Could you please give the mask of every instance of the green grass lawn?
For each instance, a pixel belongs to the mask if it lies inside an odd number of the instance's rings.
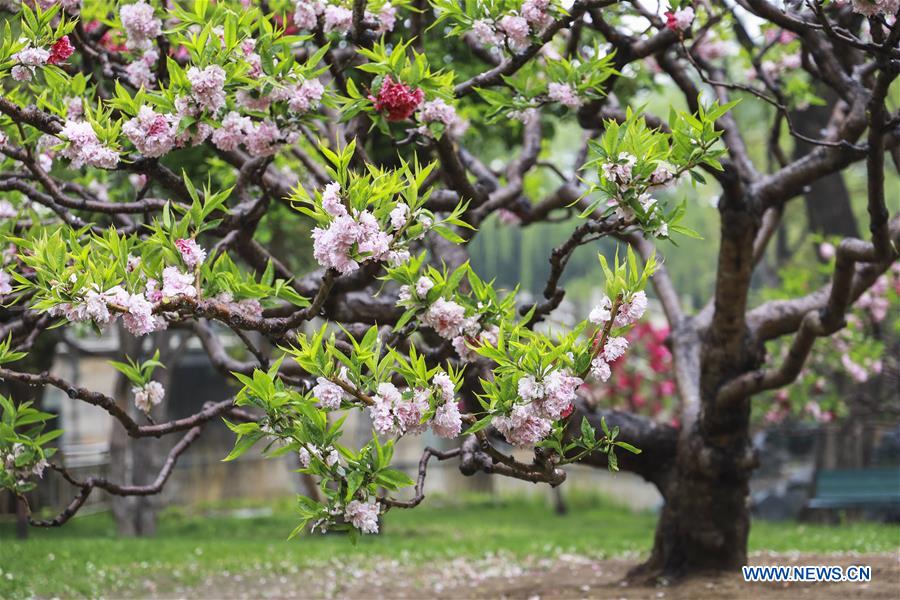
[[[517,556],[550,555],[562,552],[588,554],[597,558],[649,551],[656,516],[646,513],[634,513],[600,498],[581,496],[569,498],[570,514],[558,517],[543,501],[522,498],[492,499],[468,498],[461,502],[433,496],[416,510],[395,510],[387,515],[384,535],[364,537],[355,547],[343,536],[331,535],[285,539],[295,524],[289,503],[271,504],[271,514],[253,516],[226,506],[165,511],[157,537],[146,539],[118,539],[108,513],[77,518],[59,530],[32,530],[29,541],[15,541],[12,523],[0,523],[0,598],[31,596],[96,596],[140,590],[147,579],[165,587],[190,586],[211,574],[265,569],[275,575],[288,575],[333,560],[364,565],[377,558],[388,557],[414,564],[449,556],[466,555],[477,557],[499,551]],[[896,551],[900,545],[900,526],[856,522],[838,527],[755,522],[750,539],[751,550],[822,552],[854,551],[871,552]]]

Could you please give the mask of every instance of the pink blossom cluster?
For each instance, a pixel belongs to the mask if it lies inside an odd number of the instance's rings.
[[[525,0],[522,4],[520,11],[503,15],[496,22],[487,18],[479,19],[473,22],[471,29],[475,40],[486,47],[498,47],[505,41],[509,48],[515,52],[522,51],[530,45],[532,34],[539,34],[551,24],[554,18],[549,14],[550,0]]]
[[[122,132],[135,146],[140,153],[147,157],[160,157],[171,151],[176,144],[177,124],[172,115],[164,115],[156,112],[148,106],[142,106],[135,117],[125,122],[122,127]]]
[[[191,98],[197,107],[214,115],[224,106],[226,101],[224,87],[226,80],[226,74],[223,68],[216,64],[200,69],[194,66],[189,69],[186,75],[191,87]]]
[[[454,301],[442,297],[437,299],[421,317],[422,323],[431,328],[442,337],[446,339],[451,340],[460,334],[466,321],[465,312],[465,308]]]
[[[436,99],[422,103],[419,110],[418,119],[422,124],[437,123],[442,123],[449,132],[454,135],[461,135],[465,129],[465,123],[459,118],[454,107],[446,102],[441,97]],[[422,134],[427,133],[427,128],[422,128]]]
[[[857,301],[856,306],[866,311],[875,323],[880,323],[886,318],[891,304],[887,296],[889,288],[888,275],[881,275],[869,289],[861,295]],[[894,267],[895,271],[900,270],[900,263],[895,263]]]
[[[330,4],[324,8],[324,15],[323,32],[328,33],[335,31],[344,34],[350,31],[352,24],[353,15],[351,10],[337,5]]]
[[[603,348],[598,349],[597,353],[591,364],[591,375],[604,382],[608,381],[612,373],[610,364],[617,360],[624,355],[629,343],[626,338],[611,336],[606,341]],[[647,301],[646,294],[642,291],[638,291],[620,305],[613,322],[614,327],[625,327],[634,323],[642,317],[647,307]],[[605,295],[600,304],[593,309],[589,316],[589,321],[601,329],[605,328],[611,317],[612,301]]]
[[[871,373],[880,374],[883,368],[883,362],[879,359],[865,359],[861,363],[853,360],[849,354],[845,352],[841,356],[841,364],[853,380],[858,383],[865,383],[869,378]]]
[[[188,273],[184,273],[175,266],[168,266],[163,269],[162,278],[162,288],[159,287],[159,283],[154,279],[148,279],[146,295],[151,302],[158,302],[166,298],[173,298],[182,297],[193,298],[197,296],[197,291],[194,285],[194,276]]]
[[[647,298],[645,292],[641,291],[637,291],[626,300],[621,303],[617,312],[613,325],[616,327],[624,327],[634,323],[642,317],[647,307]],[[604,327],[611,317],[612,303],[608,296],[604,296],[600,303],[592,309],[589,315],[589,321],[594,324],[600,327]]]
[[[880,14],[889,17],[895,16],[900,8],[900,0],[851,0],[851,6],[854,12],[870,17],[876,16]]]
[[[63,9],[72,14],[76,13],[81,8],[81,0],[37,0],[37,3],[44,11],[55,5],[59,5]]]
[[[320,0],[295,0],[295,11],[293,17],[294,24],[300,29],[311,30],[316,30],[318,17],[325,10],[324,3]]]
[[[671,30],[680,32],[689,31],[695,17],[694,9],[689,6],[672,11],[667,11],[665,14],[667,20],[666,27]]]
[[[161,403],[165,395],[165,390],[163,385],[159,381],[151,380],[141,387],[133,387],[132,392],[134,396],[134,403],[137,408],[146,414],[149,414],[152,408]]]
[[[12,292],[13,289],[12,284],[12,277],[6,270],[0,269],[0,297],[4,296]]]
[[[379,528],[378,519],[380,511],[380,507],[377,501],[371,500],[364,502],[354,499],[347,504],[344,510],[344,519],[361,532],[367,534],[371,534],[378,533]]]
[[[42,66],[47,63],[51,53],[46,49],[27,46],[12,57],[16,64],[12,67],[11,74],[14,80],[19,81],[28,81],[33,77],[36,67]]]
[[[126,34],[126,48],[133,50],[145,50],[151,46],[154,39],[162,33],[162,21],[155,16],[153,7],[142,0],[131,4],[123,5],[119,11],[119,17]]]
[[[804,407],[804,411],[815,420],[820,423],[830,423],[835,419],[835,415],[833,411],[827,410],[823,410],[817,401],[811,400]]]
[[[492,418],[491,423],[494,428],[503,435],[507,442],[515,446],[533,446],[545,438],[552,431],[552,421],[537,414],[534,404],[515,405],[508,415],[499,415]]]
[[[514,406],[508,415],[497,415],[492,420],[492,424],[510,444],[517,446],[531,446],[545,438],[551,431],[553,421],[569,416],[573,410],[578,388],[584,383],[582,379],[573,375],[566,369],[556,369],[539,378],[529,374],[519,378],[517,385],[518,396],[526,403]]]
[[[314,397],[318,399],[322,407],[329,410],[335,410],[339,409],[344,395],[343,389],[338,385],[323,377],[318,377],[316,386],[311,390]]]
[[[486,19],[479,19],[472,22],[471,31],[476,41],[480,44],[487,47],[492,47],[499,46],[503,41],[503,36],[495,29],[493,21]]]
[[[373,397],[374,403],[369,409],[375,430],[382,435],[404,434],[408,433],[415,434],[421,433],[425,429],[425,425],[421,423],[423,416],[429,407],[428,398],[430,394],[427,390],[415,390],[410,399],[404,401],[403,394],[392,383],[387,382],[379,384],[377,394]]]
[[[472,348],[487,344],[495,347],[499,339],[500,328],[495,325],[490,325],[483,329],[477,319],[471,317],[466,320],[466,324],[463,328],[463,334],[455,337],[451,340],[451,344],[463,362],[474,362],[477,358],[479,354]]]
[[[704,36],[693,45],[692,49],[702,60],[709,61],[713,61],[730,56],[736,52],[732,44],[716,37],[708,36]]]
[[[67,121],[60,132],[60,136],[68,140],[68,144],[61,154],[70,160],[74,168],[79,168],[83,165],[94,167],[111,169],[117,166],[119,159],[118,153],[102,145],[99,140],[91,124],[84,121]]]
[[[515,14],[509,14],[503,16],[497,23],[498,29],[506,35],[506,40],[510,48],[515,51],[521,51],[527,48],[530,43],[530,34],[531,32],[528,21],[523,17]]]
[[[601,170],[605,179],[614,184],[621,190],[628,188],[632,183],[632,170],[637,161],[636,157],[627,152],[621,152],[615,160],[607,162],[601,165]]]
[[[358,269],[360,262],[375,261],[390,259],[393,236],[381,230],[376,218],[368,211],[356,212],[355,217],[348,214],[340,215],[333,219],[327,228],[316,227],[312,233],[314,244],[314,257],[323,267],[336,269],[343,274],[349,274]]]
[[[524,0],[521,9],[521,14],[533,29],[535,33],[539,33],[552,23],[553,20],[549,13],[550,4],[550,0]]]
[[[206,258],[206,251],[191,237],[186,239],[179,239],[175,241],[175,245],[181,255],[183,261],[189,269],[193,269],[200,265]]]
[[[290,89],[288,99],[288,106],[291,111],[299,114],[303,114],[318,107],[324,94],[325,89],[321,82],[317,79],[306,80]]]
[[[45,458],[36,462],[32,465],[25,465],[17,466],[17,463],[26,451],[25,445],[17,442],[12,444],[7,451],[0,450],[0,465],[9,473],[15,477],[20,485],[24,485],[31,476],[36,476],[42,478],[44,471],[49,465]]]
[[[548,86],[548,95],[549,99],[571,108],[576,108],[581,105],[581,101],[576,92],[570,85],[565,83],[551,82]]]
[[[142,87],[149,88],[155,82],[156,78],[153,68],[157,62],[160,54],[153,48],[148,48],[134,60],[127,64],[125,69],[129,82],[134,86],[138,88]]]
[[[298,451],[298,460],[302,468],[308,468],[310,464],[312,457],[315,457],[321,461],[330,468],[339,463],[339,454],[334,448],[330,449],[326,448],[327,454],[321,449],[311,444],[306,447],[301,447]]]
[[[455,396],[455,386],[449,375],[443,371],[439,371],[432,377],[432,382],[438,392],[439,402],[432,421],[432,431],[439,437],[450,439],[457,437],[461,433],[462,421],[458,403]]]

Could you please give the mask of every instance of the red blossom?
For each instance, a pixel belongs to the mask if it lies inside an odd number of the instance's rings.
[[[569,404],[569,405],[561,414],[561,418],[566,418],[570,416],[573,412],[574,410],[574,406],[573,404]]]
[[[74,52],[74,48],[70,42],[69,38],[66,34],[54,42],[50,49],[50,55],[47,61],[50,64],[55,65],[63,62],[71,56]]]
[[[377,97],[370,95],[369,100],[373,102],[376,111],[387,113],[385,117],[388,121],[403,121],[411,116],[424,99],[424,93],[420,88],[413,89],[401,82],[393,82],[390,76],[386,76],[378,93]]]
[[[664,14],[666,18],[666,28],[677,32],[678,28],[677,23],[674,12],[670,11],[666,11]]]

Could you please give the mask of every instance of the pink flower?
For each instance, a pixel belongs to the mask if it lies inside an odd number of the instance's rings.
[[[422,419],[429,406],[428,402],[429,392],[421,389],[414,392],[412,398],[406,401],[401,400],[394,405],[393,410],[399,431],[405,434],[418,434],[425,430],[426,425],[422,423]]]
[[[446,403],[455,401],[455,385],[449,375],[443,371],[439,371],[432,377],[432,384],[436,387],[440,394],[442,400]]]
[[[119,159],[119,154],[103,146],[99,141],[90,123],[84,122],[67,121],[60,132],[61,136],[68,140],[68,146],[60,153],[71,161],[74,168],[78,168],[85,164],[92,167],[112,169],[117,166]]]
[[[226,151],[233,151],[237,149],[241,143],[245,141],[248,131],[252,131],[253,125],[249,117],[241,116],[238,112],[230,111],[221,122],[221,126],[212,133],[212,143],[221,150]]]
[[[828,242],[824,242],[818,246],[818,252],[821,259],[825,261],[830,261],[834,258],[836,254],[836,250],[834,245]]]
[[[295,5],[294,22],[299,29],[314,30],[317,25],[317,15],[320,15],[324,9],[322,2],[319,0],[296,0]]]
[[[401,229],[407,222],[410,210],[408,205],[400,201],[390,213],[391,225],[393,229]]]
[[[505,15],[498,23],[499,29],[505,33],[510,47],[515,51],[519,51],[523,50],[529,46],[529,41],[530,31],[528,22],[525,18],[515,15]]]
[[[34,48],[29,46],[16,53],[13,57],[19,64],[31,67],[41,66],[47,63],[51,56],[50,52],[42,48]]]
[[[432,423],[432,431],[439,437],[450,439],[457,437],[460,433],[462,428],[462,423],[461,414],[457,402],[451,400],[446,402],[437,408]]]
[[[394,82],[388,74],[384,79],[376,97],[369,95],[369,100],[374,103],[374,107],[377,112],[387,112],[385,118],[389,121],[401,121],[408,118],[413,114],[424,99],[424,92],[417,87],[414,91],[401,82]]]
[[[848,354],[843,354],[841,357],[842,364],[850,376],[858,383],[863,383],[867,381],[869,377],[867,370],[862,366],[852,360]]]
[[[312,390],[312,395],[320,401],[322,407],[331,410],[336,410],[340,408],[341,403],[344,393],[342,388],[323,377],[317,377],[317,384]]]
[[[65,35],[60,38],[51,46],[50,55],[47,61],[48,64],[55,65],[65,61],[67,59],[74,53],[74,48],[70,42],[68,35]]]
[[[618,327],[623,327],[632,324],[641,318],[646,310],[648,304],[646,294],[642,291],[638,291],[633,294],[630,300],[622,303],[616,316],[615,325]]]
[[[377,33],[385,33],[393,31],[396,23],[396,8],[389,3],[383,4],[377,16],[378,24]]]
[[[888,16],[894,16],[900,6],[900,1],[896,0],[851,0],[851,5],[853,10],[858,13],[868,17],[872,17],[881,14]]]
[[[0,270],[0,296],[8,294],[12,292],[12,278],[10,274],[5,270]]]
[[[250,155],[255,157],[262,156],[269,156],[275,154],[278,150],[281,137],[281,133],[277,125],[267,120],[258,124],[248,131],[245,143],[247,150]]]
[[[553,420],[557,420],[571,412],[576,395],[576,391],[584,382],[581,378],[571,375],[567,370],[556,370],[547,375],[543,380],[544,395],[533,402],[537,415]]]
[[[157,113],[148,106],[142,106],[139,110],[138,115],[123,124],[122,131],[143,155],[149,157],[159,157],[169,152],[175,146],[177,127],[173,121],[172,117]]]
[[[623,337],[611,337],[607,340],[603,350],[604,357],[607,362],[612,362],[624,355],[628,345],[628,340]]]
[[[312,235],[314,242],[314,257],[322,267],[338,269],[342,274],[348,274],[358,269],[359,265],[350,255],[359,235],[359,224],[347,214],[334,219],[327,229],[314,228]]]
[[[689,30],[694,19],[695,15],[693,8],[689,6],[673,11],[667,11],[665,14],[667,20],[666,27],[671,30],[676,31],[684,31]]]
[[[207,255],[205,250],[197,244],[195,240],[191,238],[175,240],[175,244],[181,255],[184,262],[188,268],[193,269],[204,261]]]
[[[182,296],[191,298],[196,297],[197,293],[194,283],[194,278],[191,274],[183,273],[175,266],[164,267],[162,280],[163,282],[161,293],[164,298],[172,298]]]
[[[157,381],[150,381],[142,387],[136,387],[132,388],[135,406],[146,414],[149,414],[153,406],[160,404],[165,395],[165,390],[163,385]]]
[[[378,533],[378,518],[380,510],[377,502],[373,500],[364,503],[358,500],[351,500],[344,509],[344,518],[362,533],[371,534]]]
[[[332,182],[326,185],[322,193],[322,206],[326,213],[334,217],[348,216],[347,210],[340,195],[341,187],[338,182]]]
[[[191,67],[187,72],[187,77],[191,85],[192,98],[199,107],[213,114],[217,113],[225,104],[224,86],[226,78],[225,72],[219,65],[211,65],[201,70],[196,67]]]
[[[552,429],[552,422],[548,419],[535,415],[532,405],[514,406],[508,417],[501,415],[493,417],[491,423],[504,437],[507,442],[515,446],[532,446],[546,437]]]
[[[548,98],[570,108],[576,108],[581,105],[581,101],[577,94],[570,85],[555,82],[551,82],[548,87]]]
[[[292,96],[288,99],[288,105],[291,111],[298,113],[305,113],[312,109],[317,108],[324,94],[325,89],[321,82],[317,79],[311,79],[305,81],[294,88]]]
[[[152,69],[158,59],[158,53],[152,49],[148,49],[142,56],[130,63],[125,68],[126,74],[130,83],[136,87],[150,87],[152,83],[157,79]]]
[[[352,25],[352,11],[343,7],[329,4],[324,11],[324,17],[323,32],[328,33],[334,31],[341,33],[347,33],[350,29]]]
[[[499,209],[497,212],[498,220],[504,225],[510,226],[517,225],[521,223],[521,218],[515,213],[507,209]]]
[[[17,217],[18,213],[17,209],[7,200],[3,199],[0,199],[0,219],[8,219]],[[5,143],[5,140],[0,136],[0,144]]]
[[[591,362],[591,374],[602,382],[608,381],[611,376],[611,369],[608,363],[602,357],[598,356]]]
[[[486,19],[480,19],[473,22],[471,28],[472,33],[475,37],[476,41],[485,46],[491,47],[500,45],[502,42],[502,36],[495,31],[493,21]]]
[[[119,287],[114,302],[128,310],[123,316],[123,324],[128,332],[136,336],[142,336],[149,333],[166,328],[166,323],[164,319],[153,315],[153,305],[145,298],[138,294],[131,295]]]
[[[522,376],[518,381],[517,386],[518,395],[527,402],[538,400],[544,396],[544,388],[542,384],[536,381],[535,377],[531,375]]]
[[[436,98],[435,100],[424,102],[420,109],[419,116],[419,120],[424,123],[440,122],[449,127],[455,124],[458,118],[455,110],[453,106],[448,104],[441,98]]]
[[[415,287],[415,293],[418,298],[422,299],[426,298],[429,291],[434,287],[434,283],[429,277],[425,276],[421,276],[417,281]]]
[[[522,3],[521,12],[522,16],[536,31],[540,31],[549,25],[553,19],[548,13],[550,0],[526,0]]]
[[[127,39],[126,45],[129,49],[146,48],[150,45],[150,41],[160,35],[162,31],[162,21],[154,16],[154,8],[142,0],[135,3],[122,6],[119,12],[119,16],[126,33]]]
[[[431,306],[422,318],[422,322],[433,329],[442,337],[449,340],[459,334],[465,319],[465,309],[461,306],[453,301],[442,298],[438,298]]]

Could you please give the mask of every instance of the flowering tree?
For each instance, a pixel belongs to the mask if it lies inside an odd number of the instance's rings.
[[[457,460],[463,473],[485,472],[558,486],[574,460],[637,472],[658,487],[665,501],[647,573],[733,567],[746,562],[748,480],[756,462],[748,436],[751,397],[794,381],[817,339],[842,329],[846,310],[896,259],[900,222],[886,213],[884,155],[898,150],[898,118],[886,101],[900,55],[896,0],[795,3],[785,10],[766,1],[675,3],[663,14],[612,0],[496,0],[492,2],[342,0],[93,2],[39,0],[17,3],[5,19],[0,56],[2,234],[6,241],[0,288],[5,302],[0,379],[54,388],[107,411],[133,438],[180,435],[152,484],[126,485],[94,476],[79,481],[51,457],[43,413],[4,398],[0,446],[3,486],[23,495],[47,466],[79,490],[71,504],[41,526],[61,525],[74,515],[96,487],[117,495],[155,495],[206,423],[223,417],[237,436],[231,460],[258,443],[272,456],[292,452],[321,484],[321,499],[301,498],[298,530],[336,528],[356,534],[377,532],[381,514],[421,503],[429,460]],[[243,389],[187,418],[157,423],[150,416],[167,391],[153,378],[160,361],[125,357],[115,366],[132,381],[135,406],[147,417],[135,418],[114,399],[51,375],[15,367],[44,332],[57,326],[99,330],[118,320],[132,337],[175,327],[195,335],[224,376],[236,379]],[[830,283],[806,295],[748,306],[749,282],[787,203],[816,181],[860,160],[866,163],[870,240],[845,239],[838,245]],[[577,389],[588,379],[604,384],[627,347],[626,332],[646,310],[644,287],[650,277],[670,326],[681,427],[580,402]],[[494,211],[525,226],[573,213],[571,236],[553,252],[543,300],[525,305],[481,279],[466,259],[466,245]],[[665,269],[654,259],[657,244],[693,233],[681,222],[687,208],[664,189],[685,181],[718,189],[721,237],[714,295],[699,314],[686,315]],[[574,250],[610,235],[628,244],[611,264],[600,257],[606,297],[585,320],[565,332],[537,327],[565,298],[559,281]],[[807,155],[760,170],[732,113],[736,97],[756,105],[772,120],[771,153],[796,137],[815,147]],[[460,442],[450,450],[425,449],[415,481],[391,466],[394,441],[427,429]],[[286,219],[310,234],[316,269],[296,273],[297,256],[274,255],[265,233]],[[818,84],[840,97],[827,128],[815,139],[794,130],[789,111],[817,101]],[[554,164],[541,145],[552,124],[574,121],[585,131],[573,165]],[[662,118],[628,105],[660,78],[675,84],[688,108]],[[372,439],[360,449],[341,443],[346,411],[364,411],[373,422]],[[553,194],[523,203],[525,180],[548,165],[564,179]],[[787,356],[766,361],[766,341],[790,337]],[[480,154],[489,137],[506,141],[506,161]],[[503,444],[534,449],[530,461],[509,453]],[[243,359],[230,352],[226,338],[247,348]]]

